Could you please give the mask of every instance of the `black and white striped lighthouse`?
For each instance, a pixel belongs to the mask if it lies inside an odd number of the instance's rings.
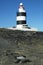
[[[25,26],[26,22],[26,12],[24,8],[23,3],[20,3],[19,8],[17,14],[17,19],[16,17],[17,24],[17,28],[22,28],[24,24]]]
[[[26,13],[25,9],[23,5],[23,3],[20,3],[17,14],[16,19],[16,23],[17,21],[16,27],[10,28],[7,29],[17,30],[28,31],[37,31],[37,29],[35,28],[28,27],[28,25],[26,23]]]
[[[25,9],[23,5],[23,3],[20,3],[18,10],[16,19],[17,23],[16,28],[17,30],[30,31],[37,31],[37,29],[29,27],[28,26],[26,23],[26,13]]]

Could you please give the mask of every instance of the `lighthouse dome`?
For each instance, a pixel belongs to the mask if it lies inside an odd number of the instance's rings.
[[[23,5],[23,3],[20,3],[20,5]]]
[[[21,12],[25,12],[25,7],[24,9],[23,3],[20,3],[18,11]]]

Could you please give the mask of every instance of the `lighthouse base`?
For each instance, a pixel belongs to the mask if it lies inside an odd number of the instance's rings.
[[[20,25],[22,24],[20,24],[16,26],[17,29],[21,29],[28,28],[28,25],[24,24]]]
[[[27,27],[29,26],[26,24],[21,24],[23,25],[20,24],[15,27],[11,27],[6,29],[16,30],[27,31],[38,31],[38,29],[34,28]]]
[[[20,24],[16,26],[17,31],[18,30],[27,31],[37,31],[37,29],[28,27],[28,25],[26,24],[21,24],[23,25]]]

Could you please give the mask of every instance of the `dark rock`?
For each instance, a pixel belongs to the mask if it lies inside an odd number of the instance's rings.
[[[16,62],[20,62],[21,61],[22,63],[22,65],[43,65],[43,32],[37,31],[39,32],[33,32],[35,31],[31,32],[33,31],[27,31],[13,30],[15,31],[6,29],[3,28],[3,30],[1,27],[0,32],[0,65],[19,65],[19,63],[16,64]],[[26,56],[27,59],[25,61],[17,60],[14,58],[17,56],[19,56],[22,55]],[[32,61],[33,62],[26,62],[28,61]],[[29,59],[30,60],[28,60],[28,59]],[[23,64],[23,63],[24,63],[25,64]]]

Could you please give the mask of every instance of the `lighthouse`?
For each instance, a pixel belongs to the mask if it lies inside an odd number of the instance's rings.
[[[26,24],[26,14],[25,7],[24,9],[23,3],[20,3],[18,10],[16,19],[17,23],[17,27],[18,29],[22,29]]]
[[[17,21],[16,25],[17,23],[16,28],[17,30],[30,31],[37,31],[37,29],[35,28],[28,27],[27,23],[25,22],[27,22],[26,19],[26,13],[25,9],[23,5],[23,3],[20,3],[17,14],[16,19],[16,23]]]
[[[26,19],[27,18],[25,8],[24,9],[23,3],[20,3],[18,10],[16,14],[16,27],[11,28],[13,27],[7,29],[17,30],[28,31],[37,31],[37,29],[36,28],[32,28],[28,26],[26,22],[27,22]]]

